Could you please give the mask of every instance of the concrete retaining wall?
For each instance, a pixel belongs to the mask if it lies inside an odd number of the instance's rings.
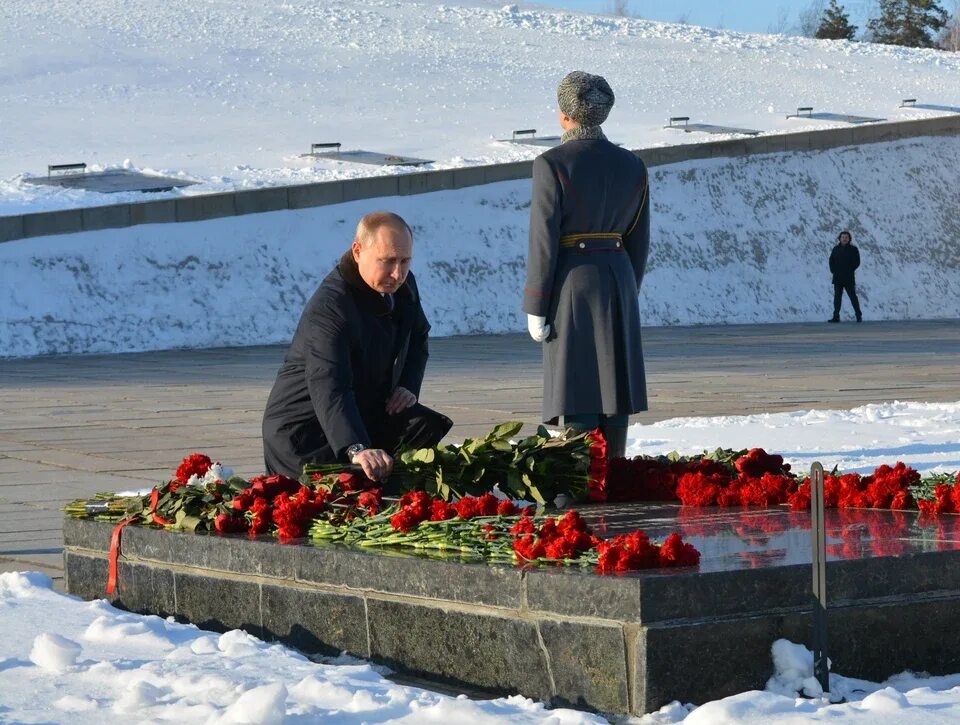
[[[530,178],[532,161],[469,167],[213,194],[132,203],[0,217],[0,242],[33,237],[120,228],[143,224],[189,222],[290,209],[301,209],[365,199],[411,195],[479,186],[495,182]],[[960,135],[960,114],[920,120],[870,124],[788,134],[780,134],[637,150],[649,167],[653,167],[699,159],[828,149],[922,136]]]

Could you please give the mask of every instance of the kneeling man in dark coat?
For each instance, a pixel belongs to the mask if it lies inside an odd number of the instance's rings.
[[[387,212],[374,212],[361,219],[352,246],[318,288],[306,306],[267,403],[262,426],[266,470],[298,478],[305,463],[351,462],[360,465],[369,478],[380,481],[389,475],[398,446],[429,447],[437,444],[453,425],[451,419],[417,403],[428,356],[428,323],[421,305],[414,276],[410,271],[413,246],[412,230],[400,216]]]

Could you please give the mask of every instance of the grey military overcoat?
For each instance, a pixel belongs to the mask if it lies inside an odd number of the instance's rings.
[[[649,245],[648,172],[639,157],[603,139],[570,140],[542,154],[534,162],[527,276],[523,306],[525,313],[546,317],[553,330],[544,345],[543,421],[555,424],[560,416],[583,414],[628,414],[648,409],[642,349],[638,292],[647,260]],[[602,238],[602,233],[623,235],[621,245],[616,247],[616,237]],[[581,241],[568,237],[582,234],[593,235]]]

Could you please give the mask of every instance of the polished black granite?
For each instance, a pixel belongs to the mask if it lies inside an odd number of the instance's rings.
[[[785,507],[759,509],[706,507],[700,508],[654,502],[582,506],[580,511],[598,536],[608,538],[640,528],[654,541],[661,541],[672,532],[679,532],[685,541],[694,545],[701,553],[699,571],[703,573],[766,568],[811,563],[811,518],[808,511],[792,511]],[[867,509],[827,509],[825,513],[827,561],[849,561],[873,558],[960,550],[960,516],[945,513],[934,517],[924,516],[915,511],[898,511]]]

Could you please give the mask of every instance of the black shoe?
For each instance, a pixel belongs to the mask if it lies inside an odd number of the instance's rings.
[[[857,315],[856,317],[856,321],[857,323],[861,323],[863,321],[861,315]]]
[[[834,317],[827,320],[828,323],[838,323],[840,322],[839,318]]]

